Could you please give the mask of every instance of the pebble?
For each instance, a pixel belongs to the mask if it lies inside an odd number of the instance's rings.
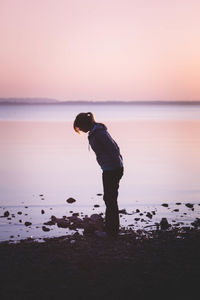
[[[96,208],[100,207],[100,205],[96,204],[93,206]]]
[[[9,211],[5,211],[4,213],[4,217],[8,217],[10,215]]]
[[[168,229],[171,225],[169,224],[167,218],[162,218],[160,222],[161,229],[164,230]]]
[[[72,203],[73,203],[77,201],[73,198],[69,198],[65,201],[71,204]]]
[[[46,232],[50,231],[50,229],[45,226],[42,226],[42,230]]]
[[[185,206],[189,208],[193,208],[194,204],[188,203],[186,203]]]
[[[18,212],[16,213],[20,215],[23,213],[20,211]]]
[[[170,206],[166,203],[163,203],[162,205],[163,207],[167,207]]]
[[[46,213],[45,212],[42,208],[41,213],[42,214]]]
[[[27,221],[23,224],[25,224],[25,226],[29,226],[33,224],[32,223]]]
[[[148,218],[152,219],[152,215],[149,211],[146,215]]]
[[[101,193],[97,193],[97,196],[102,196],[104,194]]]

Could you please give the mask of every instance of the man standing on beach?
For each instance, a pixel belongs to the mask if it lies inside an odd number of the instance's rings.
[[[103,171],[102,175],[104,194],[103,198],[105,202],[106,207],[105,220],[105,235],[113,236],[117,236],[119,232],[119,213],[117,200],[118,196],[119,182],[123,175],[124,170],[123,165],[123,159],[120,153],[120,150],[117,144],[112,138],[108,132],[106,127],[104,124],[95,122],[94,115],[90,112],[86,113],[81,113],[76,116],[74,123],[74,128],[76,132],[84,131],[85,133],[89,132],[88,137],[89,143],[94,152],[95,152],[97,161]]]

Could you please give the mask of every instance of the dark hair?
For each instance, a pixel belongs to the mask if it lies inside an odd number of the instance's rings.
[[[90,128],[93,123],[95,123],[95,120],[93,114],[90,112],[86,113],[81,113],[76,116],[73,126],[75,131],[78,133],[79,133],[82,128],[85,127],[86,127]]]

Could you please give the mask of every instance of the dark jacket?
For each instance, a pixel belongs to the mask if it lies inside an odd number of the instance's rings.
[[[103,171],[110,170],[112,170],[123,167],[123,159],[120,153],[120,150],[117,144],[112,138],[108,132],[106,126],[100,123],[96,123],[95,125],[89,133],[88,136],[89,143],[94,152],[95,152],[97,161]]]

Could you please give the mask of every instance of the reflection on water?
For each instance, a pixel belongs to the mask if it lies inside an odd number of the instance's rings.
[[[79,200],[80,205],[89,204],[91,200],[97,193],[102,192],[101,171],[96,162],[94,152],[88,149],[87,135],[84,134],[80,136],[73,131],[72,122],[0,122],[0,153],[1,161],[0,172],[1,180],[0,185],[2,198],[1,205],[18,205],[23,201],[30,204],[40,204],[39,194],[44,193],[49,204],[62,204],[70,195]],[[133,203],[137,200],[145,203],[185,201],[198,201],[200,194],[199,184],[200,172],[200,121],[194,121],[128,121],[113,122],[107,123],[110,132],[120,146],[125,165],[125,174],[121,182],[119,201],[125,205]]]

